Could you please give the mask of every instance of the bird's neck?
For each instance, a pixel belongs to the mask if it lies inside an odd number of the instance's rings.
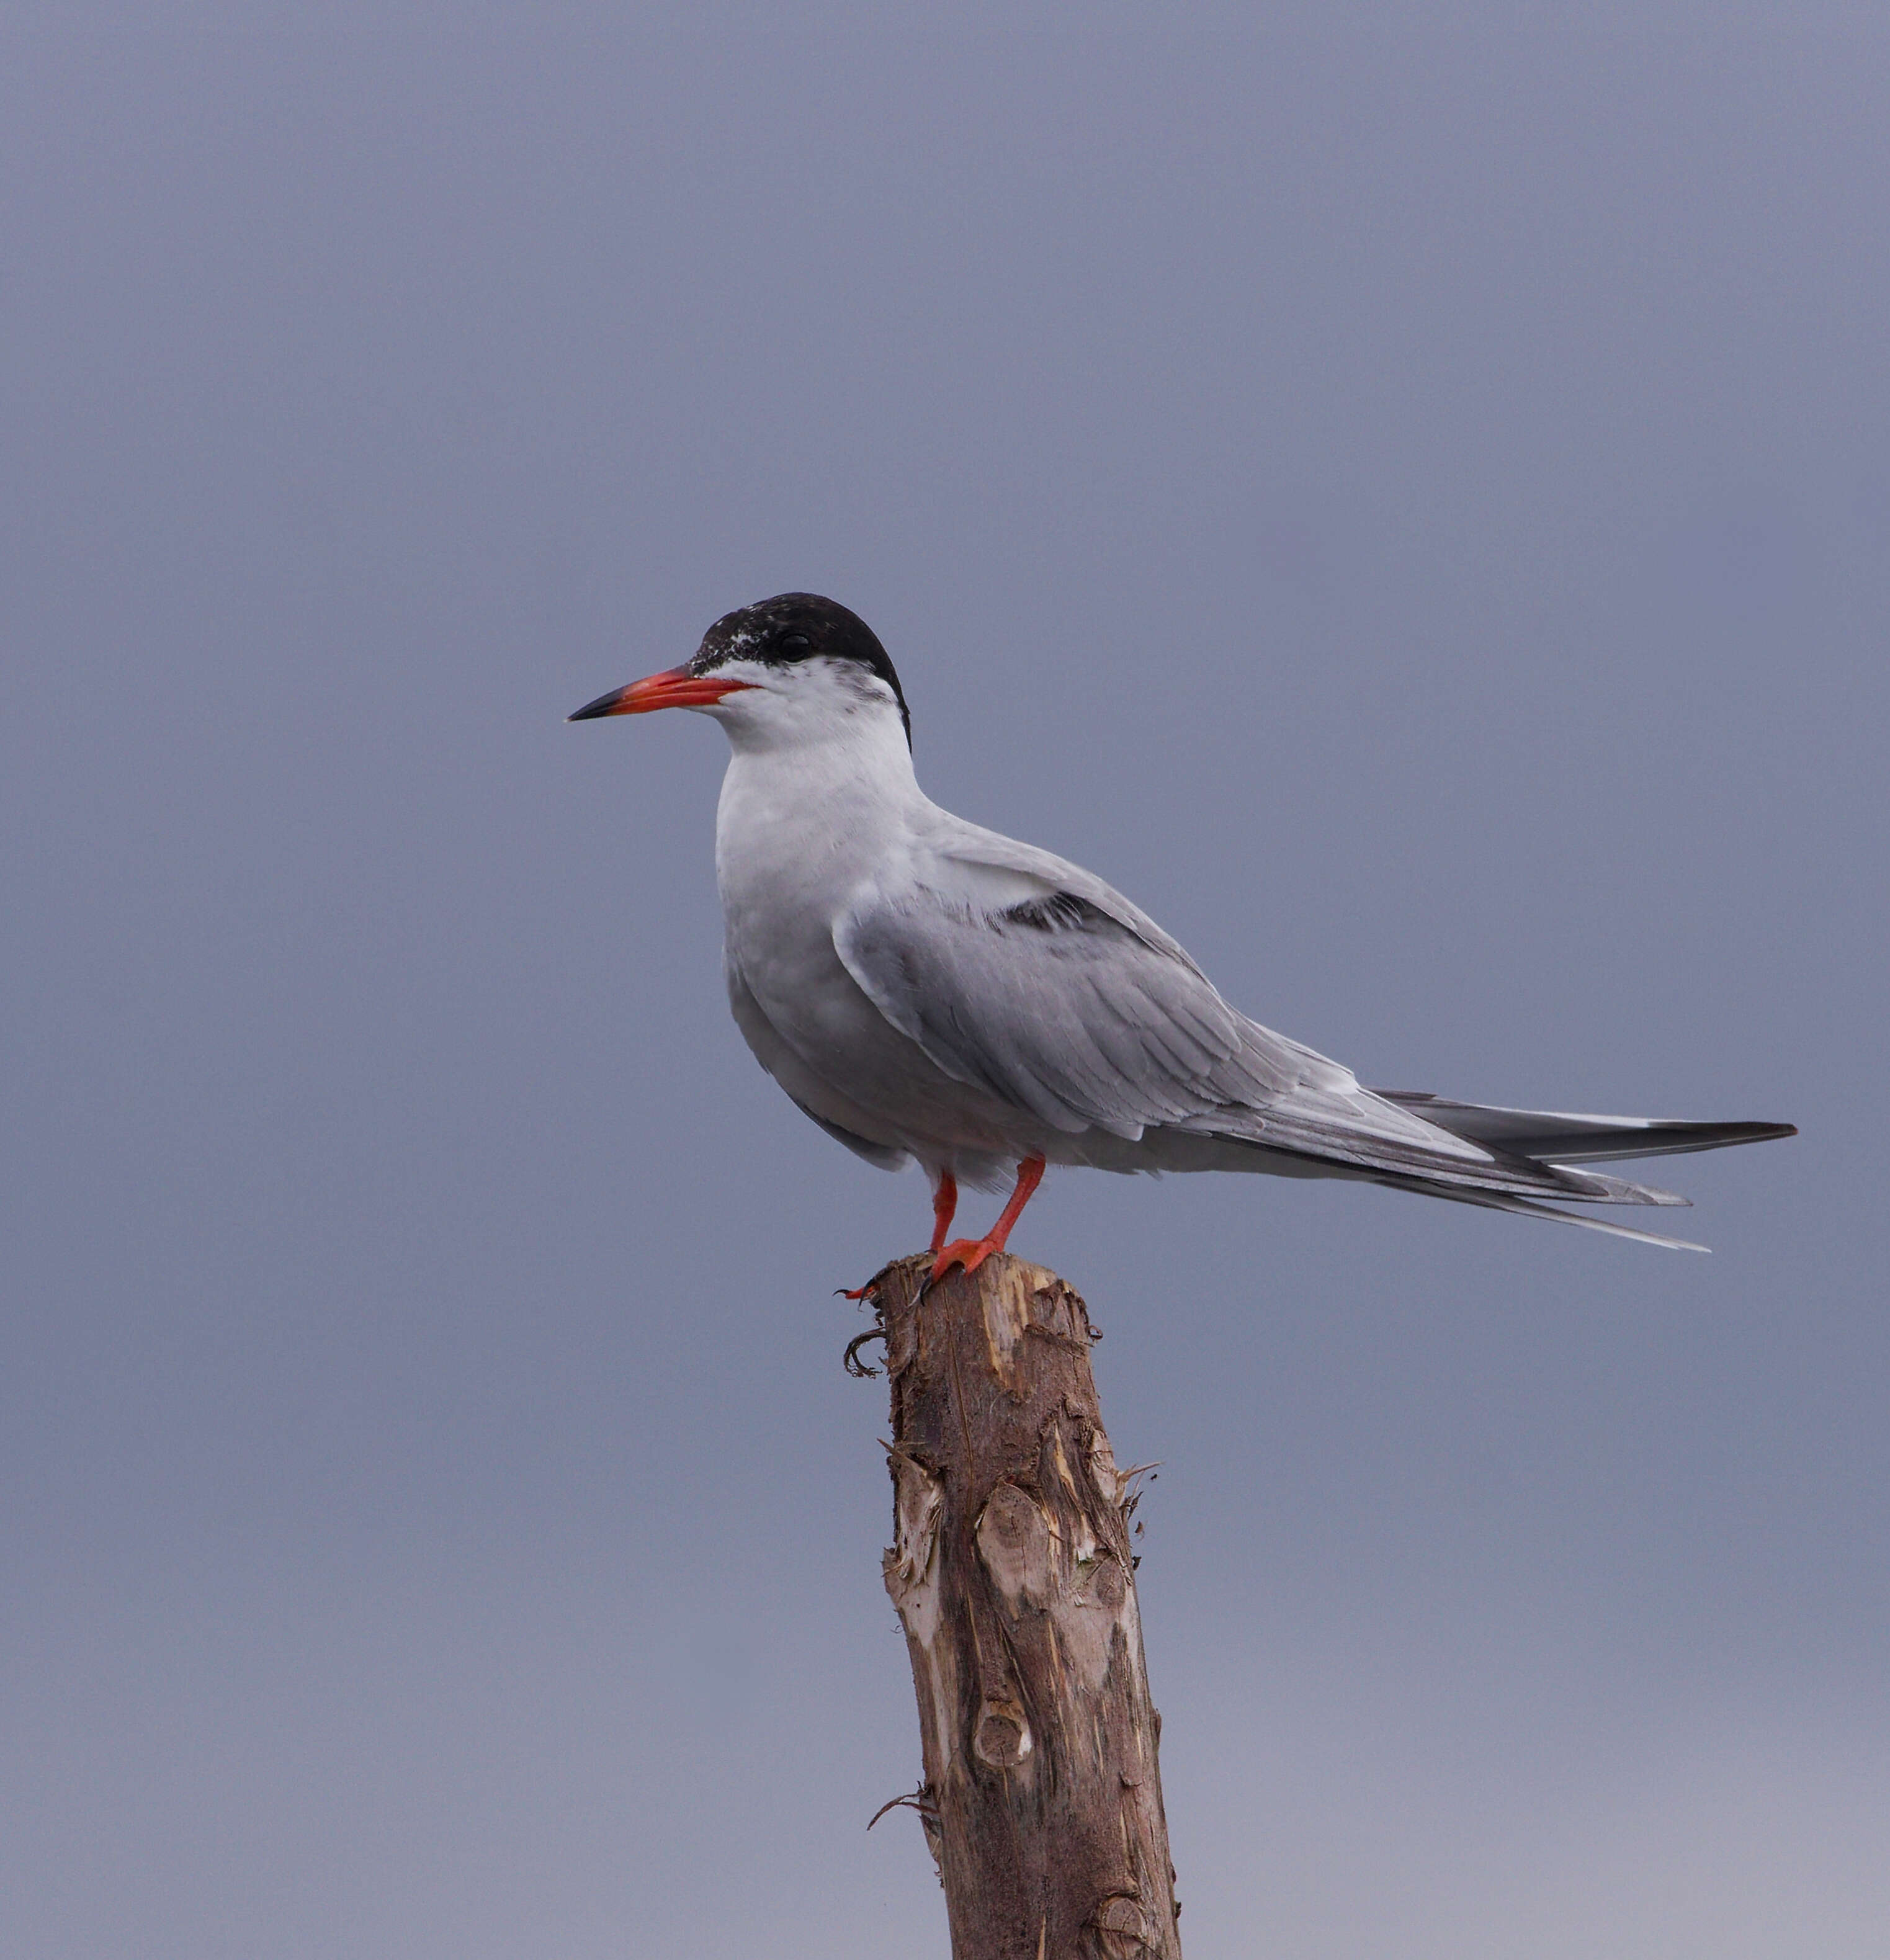
[[[717,868],[724,898],[803,886],[811,879],[837,888],[869,875],[888,851],[899,848],[915,813],[929,807],[918,784],[902,731],[892,718],[876,718],[865,726],[845,726],[818,740],[792,744],[737,743],[731,755],[718,807]]]

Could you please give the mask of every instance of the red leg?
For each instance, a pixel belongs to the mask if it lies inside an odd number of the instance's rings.
[[[929,1249],[936,1258],[943,1248],[956,1208],[958,1192],[955,1178],[950,1172],[942,1172],[934,1192],[934,1227]],[[838,1289],[838,1296],[856,1300],[868,1297],[870,1286],[858,1289]]]
[[[1017,1183],[1008,1202],[990,1232],[981,1241],[959,1240],[940,1247],[936,1255],[931,1278],[934,1282],[954,1264],[961,1266],[967,1273],[975,1271],[989,1255],[1004,1250],[1008,1234],[1044,1176],[1046,1166],[1042,1156],[1026,1158],[1019,1165]]]
[[[942,1250],[956,1211],[958,1193],[955,1177],[950,1172],[943,1172],[935,1188],[934,1198],[934,1227],[930,1248],[935,1257]]]

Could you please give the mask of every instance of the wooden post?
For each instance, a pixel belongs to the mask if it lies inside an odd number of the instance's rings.
[[[1160,1722],[1149,1697],[1129,1542],[1130,1494],[1103,1429],[1089,1357],[1093,1335],[1082,1299],[1049,1271],[1001,1255],[969,1276],[957,1270],[921,1297],[929,1258],[897,1261],[877,1277],[872,1291],[890,1373],[896,1544],[884,1554],[885,1581],[906,1633],[921,1722],[924,1783],[915,1797],[946,1892],[954,1960],[1180,1960],[1177,1912],[1157,1759]]]

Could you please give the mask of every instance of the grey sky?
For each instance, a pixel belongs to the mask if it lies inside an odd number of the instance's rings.
[[[828,1143],[754,1067],[723,1005],[710,837],[722,738],[694,719],[565,727],[569,708],[689,651],[716,613],[784,587],[828,590],[872,622],[899,666],[932,794],[1091,866],[1156,913],[1241,1007],[1391,1086],[1573,1109],[1796,1120],[1801,1140],[1675,1166],[1701,1259],[1371,1192],[1239,1179],[1051,1179],[1015,1241],[1083,1290],[1118,1454],[1159,1459],[1141,1579],[1191,1955],[1860,1960],[1890,1946],[1882,1169],[1890,332],[1890,42],[1862,35],[1281,38],[1115,14],[1106,30],[951,35],[894,14],[791,36],[721,14],[696,24],[484,33],[11,35],[0,66],[0,282],[8,1246],[0,1363],[0,1949],[36,1960],[944,1955],[943,1906],[910,1819],[860,1827],[918,1774],[910,1682],[877,1567],[887,1528],[882,1392],[839,1371],[858,1313],[831,1293],[926,1236],[927,1197]]]

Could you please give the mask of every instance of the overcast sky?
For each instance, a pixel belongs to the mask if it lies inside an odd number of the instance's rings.
[[[726,1014],[711,847],[723,738],[695,718],[565,727],[570,708],[691,651],[712,617],[784,587],[825,590],[864,613],[899,666],[924,786],[950,807],[1088,864],[1156,913],[1240,1007],[1390,1087],[1560,1108],[1797,1121],[1801,1139],[1669,1166],[1712,1258],[1667,1253],[1361,1187],[1053,1174],[1014,1242],[1086,1294],[1118,1456],[1157,1459],[1140,1583],[1188,1952],[1309,1960],[1874,1960],[1890,1948],[1884,1023],[1890,567],[1890,40],[1838,33],[1284,37],[1122,11],[1074,30],[949,31],[892,8],[787,33],[738,14],[465,33],[431,9],[400,33],[9,32],[0,62],[5,1242],[0,1376],[0,1949],[24,1960],[943,1960],[943,1902],[910,1815],[865,1820],[918,1775],[910,1676],[878,1569],[889,1527],[883,1387],[842,1374],[853,1285],[930,1228],[923,1182],[875,1172],[814,1130],[754,1065]]]

